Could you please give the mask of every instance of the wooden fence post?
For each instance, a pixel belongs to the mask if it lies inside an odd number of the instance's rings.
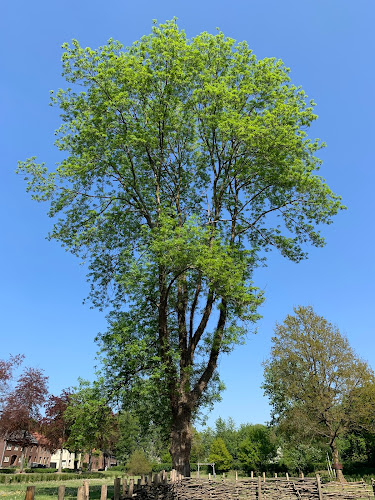
[[[275,473],[274,476],[276,479],[278,477],[277,473]]]
[[[114,479],[114,500],[120,500],[121,481],[122,480],[118,477]]]
[[[107,485],[105,484],[104,483],[101,487],[101,495],[100,500],[107,500]]]
[[[254,473],[255,472],[251,471],[251,479],[255,478],[254,477]]]
[[[262,475],[263,475],[263,482],[266,482],[266,475],[264,471]]]
[[[83,486],[84,490],[85,500],[89,500],[89,484],[88,480],[84,480],[83,482]]]
[[[237,482],[238,478],[238,472],[236,469],[235,474],[235,479]]]
[[[134,479],[130,479],[129,481],[128,496],[128,497],[132,498],[132,497],[134,490]]]
[[[158,474],[154,474],[153,479],[153,483],[157,485],[160,483],[160,475]]]
[[[34,500],[35,494],[35,486],[27,486],[26,492],[25,495],[25,500]]]
[[[60,485],[58,489],[58,500],[64,500],[65,496],[65,487],[64,485]]]
[[[85,495],[84,486],[80,486],[79,488],[78,486],[77,493],[77,500],[85,500]]]
[[[318,474],[316,474],[317,485],[319,497],[319,500],[323,500],[323,495],[321,485],[320,475]]]
[[[261,480],[261,476],[258,476],[258,500],[261,500],[262,498]]]
[[[286,478],[288,482],[289,480],[289,475],[290,474],[286,473]]]
[[[123,477],[122,490],[122,496],[126,496],[127,494],[127,481],[126,477]]]

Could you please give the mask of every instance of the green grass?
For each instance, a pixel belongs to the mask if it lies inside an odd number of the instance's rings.
[[[83,480],[68,480],[64,481],[50,481],[46,482],[40,481],[34,483],[27,483],[35,486],[35,500],[49,500],[53,498],[57,499],[58,487],[63,484],[66,486],[65,493],[65,500],[76,500],[78,487],[83,485]],[[20,483],[18,484],[0,484],[0,499],[15,500],[24,500],[27,484]],[[108,499],[113,495],[113,479],[107,477],[102,479],[88,479],[90,487],[90,500],[95,499],[100,499],[101,485],[106,484],[108,485]]]

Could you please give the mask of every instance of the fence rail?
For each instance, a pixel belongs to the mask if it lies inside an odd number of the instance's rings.
[[[372,488],[363,481],[344,483],[331,482],[327,483],[322,483],[318,474],[316,478],[294,477],[280,477],[266,478],[265,473],[261,476],[239,479],[236,472],[235,479],[227,479],[223,473],[222,478],[209,479],[193,478],[185,478],[174,470],[168,475],[164,470],[159,474],[147,476],[143,475],[137,480],[118,477],[114,479],[113,494],[113,500],[123,500],[127,499],[142,500],[295,500],[374,500],[375,483],[372,479]],[[77,500],[89,500],[90,496],[89,480],[84,480],[82,486],[78,487],[77,494]],[[25,495],[25,500],[35,500],[35,486],[28,486]],[[108,500],[108,490],[107,485],[102,485],[100,500]],[[65,486],[61,485],[58,489],[58,500],[65,500]]]

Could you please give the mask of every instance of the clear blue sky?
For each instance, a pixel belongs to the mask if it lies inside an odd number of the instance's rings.
[[[112,37],[127,45],[151,31],[152,18],[162,22],[176,15],[180,27],[190,36],[219,27],[227,36],[248,42],[258,58],[278,57],[290,68],[293,82],[301,86],[317,103],[316,111],[319,116],[309,134],[327,142],[328,146],[320,155],[324,161],[321,174],[335,192],[341,194],[348,210],[337,216],[334,224],[324,230],[327,240],[326,248],[311,250],[309,260],[295,265],[275,254],[270,256],[268,267],[255,272],[255,283],[267,293],[256,335],[249,334],[248,343],[221,361],[220,370],[228,389],[208,420],[212,423],[218,416],[234,418],[236,422],[263,422],[269,420],[269,408],[260,388],[263,373],[261,363],[268,355],[275,322],[280,321],[297,305],[312,305],[316,311],[338,325],[358,354],[375,367],[374,284],[374,139],[374,63],[375,45],[373,33],[375,6],[373,0],[234,0],[230,2],[222,0],[138,0],[113,0],[107,3],[95,0],[35,1],[3,0],[0,23],[1,76],[0,81],[1,166],[0,197],[1,237],[0,358],[7,357],[8,353],[25,353],[27,365],[41,367],[50,378],[50,390],[55,394],[76,383],[77,377],[92,378],[97,347],[92,339],[106,326],[104,314],[81,304],[88,291],[84,268],[58,245],[44,240],[52,222],[46,215],[46,206],[33,203],[26,193],[23,180],[14,173],[18,161],[34,155],[52,167],[60,159],[53,145],[55,130],[60,123],[57,109],[49,107],[49,90],[65,86],[61,76],[61,44],[76,37],[83,46],[97,47]]]

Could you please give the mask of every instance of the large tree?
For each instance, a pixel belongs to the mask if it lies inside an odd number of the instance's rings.
[[[272,342],[271,357],[265,364],[265,381],[263,386],[273,405],[273,416],[287,434],[295,434],[300,442],[313,438],[323,440],[330,446],[338,478],[343,479],[339,456],[338,439],[350,430],[373,426],[373,410],[375,399],[374,374],[365,361],[361,360],[353,351],[346,337],[341,334],[337,327],[315,313],[311,307],[296,307],[293,315],[288,315],[282,324],[277,324]]]
[[[82,48],[77,41],[64,45],[63,72],[71,88],[58,91],[52,100],[61,108],[63,123],[57,134],[57,145],[66,157],[51,174],[33,158],[20,164],[35,199],[51,201],[50,217],[59,216],[50,236],[87,262],[92,286],[91,298],[96,307],[110,306],[109,331],[100,337],[108,369],[104,380],[112,387],[125,392],[128,405],[133,391],[146,398],[154,396],[151,417],[169,425],[173,466],[188,475],[192,422],[199,407],[214,400],[220,387],[216,371],[219,356],[241,342],[252,321],[256,321],[263,294],[252,284],[252,271],[267,249],[274,248],[295,262],[305,257],[304,243],[325,244],[316,227],[329,222],[341,207],[340,200],[315,172],[321,163],[315,155],[322,143],[308,139],[306,131],[316,116],[303,90],[291,83],[288,69],[277,59],[258,60],[245,42],[238,43],[219,32],[215,35],[203,33],[189,40],[174,20],[158,26],[127,49],[113,39],[100,49]]]
[[[41,370],[33,368],[25,368],[18,378],[15,386],[7,395],[3,403],[0,414],[0,435],[6,439],[22,446],[22,452],[20,460],[20,472],[23,472],[24,460],[28,446],[36,444],[36,439],[32,433],[40,429],[41,415],[41,409],[47,397],[48,390],[47,383],[48,379]],[[22,358],[17,358],[16,364],[19,364]],[[14,359],[11,360],[14,366]]]

